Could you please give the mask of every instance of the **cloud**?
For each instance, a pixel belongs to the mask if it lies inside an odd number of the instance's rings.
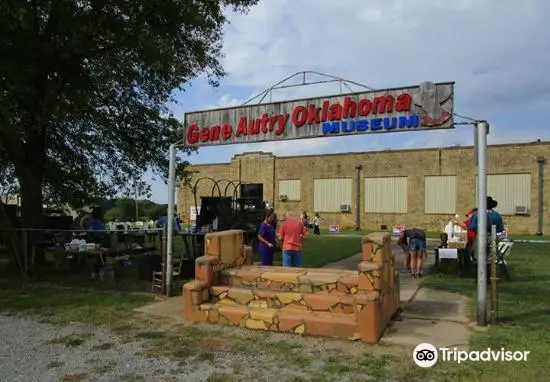
[[[229,94],[226,93],[214,104],[207,106],[203,108],[204,110],[221,108],[241,106],[243,103],[245,101],[237,98],[234,98]]]
[[[467,112],[488,107],[501,107],[510,103],[527,103],[548,95],[550,76],[543,75],[550,60],[549,41],[546,24],[546,15],[550,13],[550,3],[543,0],[533,0],[520,4],[510,0],[415,1],[389,0],[383,2],[311,0],[290,3],[290,0],[264,0],[247,15],[232,16],[225,38],[225,68],[230,75],[227,79],[228,84],[245,84],[258,88],[267,87],[291,73],[306,70],[317,70],[363,82],[377,88],[414,84],[425,80],[440,81],[457,80],[457,103]]]

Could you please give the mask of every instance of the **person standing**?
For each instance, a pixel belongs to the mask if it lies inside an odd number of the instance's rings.
[[[320,235],[320,221],[321,221],[320,217],[318,213],[315,213],[313,220],[314,232],[315,235]]]
[[[181,222],[177,214],[178,213],[174,213],[172,220],[173,227],[174,233],[178,233],[181,232],[181,226],[180,222]],[[169,220],[167,216],[166,215],[161,217],[161,218],[157,220],[156,225],[157,228],[163,228],[167,225]]]
[[[306,211],[302,212],[302,213],[300,217],[300,221],[301,219],[302,223],[306,229],[307,230],[308,230],[309,224],[309,218]]]
[[[487,232],[490,233],[491,231],[491,226],[495,224],[497,233],[501,232],[505,229],[502,217],[499,212],[494,210],[498,205],[498,202],[488,195],[486,205],[487,203]],[[470,230],[477,235],[478,229],[478,211],[475,211],[469,219],[468,228]]]
[[[268,210],[263,221],[260,224],[257,237],[258,239],[258,244],[257,248],[260,255],[260,262],[262,266],[273,266],[273,261],[274,253],[276,245],[276,239],[275,226],[274,221],[276,221],[276,215],[272,210]]]
[[[410,269],[411,277],[421,277],[422,275],[423,258],[426,251],[426,233],[424,230],[417,228],[413,228],[409,229],[405,229],[399,239],[398,243],[403,249],[408,259],[410,258]]]
[[[284,267],[302,267],[302,245],[303,241],[307,236],[307,231],[301,221],[290,212],[285,212],[281,226],[278,235],[279,240],[282,242],[283,250],[283,254],[282,258]]]
[[[468,261],[474,258],[474,252],[473,248],[476,235],[476,232],[470,229],[470,222],[473,216],[477,212],[477,208],[473,208],[465,215],[466,219],[461,227],[467,231],[466,240],[466,246],[465,248],[466,258]]]

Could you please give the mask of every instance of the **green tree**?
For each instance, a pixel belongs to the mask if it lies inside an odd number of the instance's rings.
[[[121,221],[125,221],[129,219],[135,219],[135,200],[128,198],[122,198],[116,200],[114,204],[113,208],[112,208],[105,212],[104,217],[106,220],[111,220],[117,218]]]
[[[0,162],[0,198],[6,198],[10,196],[16,196],[19,192],[19,188],[14,172],[13,166],[6,162]]]
[[[147,211],[146,216],[155,221],[156,221],[163,216],[165,216],[167,212],[167,209],[168,205],[166,204],[156,204],[156,205]]]
[[[169,144],[182,138],[182,126],[167,110],[175,91],[205,72],[213,86],[225,74],[221,65],[223,34],[227,11],[245,12],[259,0],[12,0],[0,2],[0,162],[11,165],[20,190],[23,224],[32,228],[41,225],[43,199],[81,205],[90,200],[114,195],[118,192],[132,193],[136,179],[148,168],[165,177],[168,162],[166,154]],[[179,163],[178,175],[185,178],[185,163]]]

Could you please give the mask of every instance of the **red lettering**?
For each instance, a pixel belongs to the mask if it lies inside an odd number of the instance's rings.
[[[269,120],[269,130],[270,132],[274,130],[275,124],[277,123],[278,117],[279,116],[271,116]]]
[[[239,122],[235,136],[238,137],[241,135],[247,135],[247,118],[243,117],[241,117],[239,121]]]
[[[231,136],[233,129],[232,125],[230,124],[226,124],[222,126],[221,136],[224,141],[229,139]]]
[[[330,105],[328,112],[328,120],[331,121],[337,121],[342,119],[342,106],[338,103]]]
[[[208,128],[201,128],[199,134],[199,138],[200,142],[204,143],[209,141],[210,139],[210,129]]]
[[[248,125],[248,134],[251,135],[256,135],[260,132],[259,131],[260,120],[250,119]]]
[[[384,96],[374,97],[373,102],[372,114],[376,114],[381,113],[381,114],[386,113],[391,113],[393,110],[394,102],[394,98],[390,95],[386,95]]]
[[[275,132],[276,135],[278,135],[282,134],[285,130],[285,128],[289,118],[289,114],[284,114],[286,115],[278,115],[277,117],[278,127],[276,131]]]
[[[359,116],[365,117],[369,115],[371,111],[372,107],[372,102],[368,99],[362,99],[359,103],[358,108],[358,112]]]
[[[298,106],[294,108],[292,116],[292,123],[298,128],[302,127],[306,122],[308,115],[308,111],[306,107],[302,106]]]
[[[329,102],[327,101],[323,101],[322,109],[321,114],[321,122],[325,122],[327,121],[327,117],[329,105]]]
[[[319,124],[320,122],[320,116],[321,108],[317,108],[315,104],[310,104],[308,110],[307,123],[308,125],[315,124]]]
[[[220,140],[221,131],[222,127],[219,125],[217,125],[210,128],[210,136],[209,140],[212,141],[216,140]]]
[[[197,143],[199,139],[198,131],[200,130],[197,124],[191,124],[187,129],[186,135],[186,139],[187,143],[192,145]]]
[[[411,108],[412,98],[410,95],[405,93],[398,96],[396,100],[395,109],[396,112],[406,112],[410,111]]]
[[[269,120],[269,116],[267,114],[263,114],[260,121],[260,127],[261,131],[265,134],[268,132],[268,128],[267,125]]]
[[[351,97],[345,97],[344,102],[342,117],[345,119],[348,118],[354,118],[356,114],[357,104],[355,101],[353,101]]]

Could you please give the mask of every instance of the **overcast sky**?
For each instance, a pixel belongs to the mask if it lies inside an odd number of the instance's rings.
[[[319,0],[263,0],[247,15],[230,16],[231,24],[226,27],[224,67],[228,74],[216,90],[200,78],[178,96],[179,104],[171,108],[176,116],[182,119],[185,112],[217,107],[236,106],[288,76],[301,71],[315,71],[351,80],[377,89],[418,84],[423,81],[441,82],[455,81],[455,112],[477,119],[487,119],[491,125],[490,143],[533,141],[537,139],[550,140],[550,130],[547,123],[550,103],[550,31],[548,24],[550,0],[525,0],[521,2],[509,0],[349,0],[341,1]],[[188,159],[193,163],[227,162],[237,153],[262,150],[281,155],[291,155],[466,145],[473,144],[473,129],[467,126],[460,126],[453,130],[417,132],[357,136],[202,148]],[[272,91],[272,100],[329,95],[340,92],[340,85],[333,83]],[[163,180],[151,178],[154,201],[166,203],[167,190]],[[349,85],[344,91],[362,91],[360,87]],[[309,81],[324,79],[310,75]]]

